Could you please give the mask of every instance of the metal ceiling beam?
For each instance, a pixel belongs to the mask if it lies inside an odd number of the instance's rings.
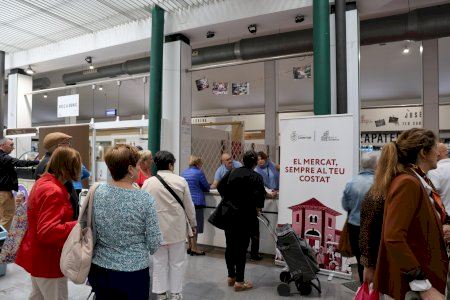
[[[63,22],[67,23],[84,31],[87,33],[93,33],[93,31],[79,24],[67,19],[49,11],[44,9],[25,0],[16,0],[16,1],[21,3],[38,11],[42,12],[42,13],[59,20]]]
[[[56,42],[56,40],[53,40],[41,35],[35,33],[25,29],[18,27],[14,25],[3,22],[0,22],[0,25],[3,26],[11,28],[15,30],[20,31],[22,32],[30,35],[44,40],[48,42]]]
[[[20,51],[25,50],[25,49],[12,45],[2,42],[0,42],[0,45],[3,45],[7,47],[16,49]],[[7,52],[9,51],[4,51]]]
[[[153,5],[152,6],[152,10],[154,6],[157,5],[159,6],[166,11],[171,12],[172,10],[172,8],[166,5],[166,3],[162,1],[156,0],[151,0],[151,1]]]
[[[190,6],[190,4],[184,0],[174,0],[179,3],[180,3],[180,6],[182,6],[182,9],[189,8]]]
[[[108,3],[108,1],[102,0],[95,0],[98,2],[114,11],[119,14],[124,16],[130,20],[136,20],[136,18],[135,18],[129,14],[125,11],[119,9],[112,4]]]
[[[171,11],[174,12],[180,8],[170,0],[164,0],[163,3],[164,1],[164,5],[167,5],[165,6],[170,7]],[[160,2],[162,1],[157,1]]]

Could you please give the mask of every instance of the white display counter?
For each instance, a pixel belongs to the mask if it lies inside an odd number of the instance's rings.
[[[223,230],[218,229],[210,224],[207,220],[222,199],[216,190],[213,190],[209,193],[205,194],[206,198],[206,206],[204,214],[205,221],[204,224],[204,232],[198,236],[198,244],[221,247],[225,248],[225,235]],[[275,243],[274,239],[265,226],[260,221],[260,253],[271,254],[275,254]],[[264,204],[263,213],[270,222],[270,225],[272,229],[276,228],[278,216],[278,199],[266,199]]]

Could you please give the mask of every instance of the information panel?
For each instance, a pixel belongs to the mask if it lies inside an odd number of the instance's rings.
[[[351,271],[336,251],[342,228],[346,219],[346,214],[341,205],[341,197],[346,184],[352,177],[355,163],[354,154],[354,146],[358,141],[353,135],[353,115],[330,115],[322,116],[305,117],[293,119],[280,120],[280,145],[281,151],[280,192],[278,224],[290,223],[297,234],[303,238],[315,249],[320,268],[348,273]]]

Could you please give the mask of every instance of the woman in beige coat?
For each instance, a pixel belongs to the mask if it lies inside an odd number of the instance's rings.
[[[154,197],[161,231],[163,237],[163,241],[162,245],[153,256],[153,293],[158,294],[157,299],[182,299],[182,278],[184,271],[183,267],[186,259],[186,252],[185,247],[186,237],[195,233],[196,226],[195,209],[191,197],[188,184],[184,178],[177,175],[173,174],[175,159],[172,153],[165,151],[158,151],[154,158],[154,162],[157,168],[157,175],[150,178],[145,181],[142,189],[147,191]],[[164,181],[178,197],[181,203],[181,205],[178,201],[164,185]]]

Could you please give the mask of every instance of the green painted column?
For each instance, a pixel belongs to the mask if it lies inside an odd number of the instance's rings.
[[[162,107],[162,84],[163,62],[164,29],[164,10],[155,5],[152,11],[152,29],[151,40],[150,81],[149,104],[149,113],[148,120],[149,118],[148,135],[148,147],[151,152],[152,150],[153,155],[160,150]]]
[[[329,9],[329,0],[313,0],[313,41],[314,63],[314,111],[315,115],[323,115],[330,114],[331,112],[330,63],[330,42]]]

